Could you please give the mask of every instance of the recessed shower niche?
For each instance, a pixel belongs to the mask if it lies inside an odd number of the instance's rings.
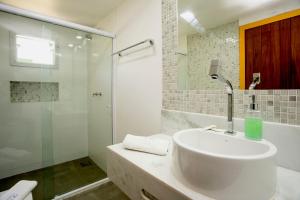
[[[35,82],[15,81],[10,81],[10,100],[12,103],[29,102],[45,102],[58,101],[59,99],[59,83],[55,82]]]

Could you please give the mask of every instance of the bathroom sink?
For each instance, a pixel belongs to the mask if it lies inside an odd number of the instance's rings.
[[[269,200],[275,195],[276,187],[276,168],[275,157],[277,150],[273,144],[265,140],[259,141],[254,141],[244,138],[243,133],[237,133],[233,135],[228,135],[223,132],[205,131],[202,129],[190,129],[177,132],[173,137],[174,145],[172,159],[172,169],[176,177],[194,190],[215,199],[222,200]]]

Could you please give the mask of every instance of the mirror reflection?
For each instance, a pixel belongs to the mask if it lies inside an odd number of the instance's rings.
[[[218,0],[211,1],[202,0],[178,0],[178,24],[179,28],[178,37],[178,47],[176,51],[177,59],[178,75],[177,80],[178,88],[182,90],[206,90],[223,89],[224,85],[217,81],[215,81],[208,75],[212,60],[217,59],[221,68],[219,69],[221,74],[232,83],[233,89],[248,89],[253,81],[259,76],[260,80],[260,86],[256,89],[296,89],[300,88],[300,62],[293,63],[293,60],[300,58],[300,53],[295,52],[293,57],[293,49],[300,49],[300,39],[293,34],[300,31],[300,19],[299,15],[300,1],[290,0]],[[294,79],[293,84],[285,83],[280,83],[280,78],[283,80],[290,80]],[[290,37],[289,43],[281,38]],[[289,33],[280,30],[291,29]],[[274,80],[277,80],[278,84],[273,84]],[[291,52],[290,54],[286,53],[282,55],[282,52]],[[285,63],[281,60],[290,60]],[[285,33],[285,37],[279,37]],[[299,77],[299,84],[296,82]],[[287,23],[291,26],[287,28]]]

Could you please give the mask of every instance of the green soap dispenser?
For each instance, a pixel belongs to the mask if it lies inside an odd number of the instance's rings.
[[[248,110],[247,111],[245,119],[245,136],[250,139],[255,140],[261,140],[262,138],[263,127],[263,123],[260,110],[259,111],[258,106],[255,101],[255,95],[251,95],[250,98],[251,98],[251,102]]]

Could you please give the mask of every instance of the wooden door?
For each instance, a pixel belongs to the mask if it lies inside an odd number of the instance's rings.
[[[256,89],[300,89],[300,15],[292,18],[286,19],[261,26],[246,30],[245,35],[245,85],[247,89],[252,81],[253,73],[261,73],[261,83]]]

